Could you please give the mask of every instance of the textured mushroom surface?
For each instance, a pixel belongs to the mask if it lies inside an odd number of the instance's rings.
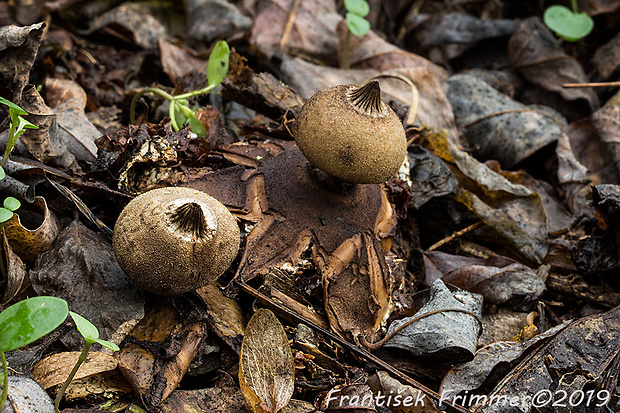
[[[161,188],[146,192],[132,200],[121,213],[115,225],[113,241],[115,255],[123,271],[138,285],[148,291],[162,295],[175,295],[194,290],[213,282],[229,267],[238,250],[240,234],[235,219],[221,202],[201,191],[187,188]]]
[[[295,139],[300,149],[312,164],[331,175],[352,183],[383,183],[395,174],[404,161],[407,143],[403,126],[396,114],[380,99],[380,90],[378,82],[374,81],[363,86],[355,85],[340,85],[317,92],[305,104],[297,117]]]

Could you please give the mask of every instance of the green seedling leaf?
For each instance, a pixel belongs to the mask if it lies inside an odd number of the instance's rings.
[[[369,13],[370,10],[368,2],[365,0],[345,0],[344,3],[346,10],[351,13],[355,14],[361,17],[366,17]]]
[[[5,206],[3,207],[11,211],[15,211],[21,207],[21,204],[19,200],[13,197],[7,197],[4,201],[3,205]]]
[[[558,5],[548,7],[544,14],[543,19],[548,28],[564,39],[571,42],[577,41],[585,37],[592,31],[594,24],[593,20],[586,13],[575,13],[566,7]]]
[[[200,137],[204,138],[206,135],[206,129],[202,122],[192,113],[187,119],[191,130],[193,132]]]
[[[2,207],[0,207],[0,223],[3,223],[9,220],[13,217],[14,213],[10,210]]]
[[[27,299],[19,302],[5,309],[0,315],[0,351],[6,352],[23,347],[33,342],[49,333],[58,327],[66,319],[68,312],[68,307],[66,301],[60,298],[45,296],[40,296]]]
[[[17,115],[28,115],[28,112],[27,112],[23,109],[17,105],[10,101],[2,97],[0,97],[0,103],[1,103],[9,107],[11,112],[15,113]],[[13,116],[10,117],[13,118]]]
[[[6,174],[3,168],[0,165],[0,180],[4,179],[6,176]]]
[[[370,23],[364,18],[352,13],[347,13],[346,16],[347,25],[351,33],[359,37],[364,36],[370,29]]]
[[[115,344],[105,340],[99,339],[99,333],[97,328],[90,321],[78,314],[70,311],[69,313],[74,321],[76,325],[78,331],[86,341],[86,342],[91,344],[96,343],[100,344],[105,347],[117,351],[121,349]]]
[[[218,41],[210,55],[207,68],[207,88],[212,88],[218,86],[224,79],[228,71],[230,49],[228,45],[225,41]]]

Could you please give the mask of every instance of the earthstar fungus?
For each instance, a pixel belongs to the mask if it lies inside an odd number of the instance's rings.
[[[312,164],[327,173],[348,182],[355,183],[381,183],[386,181],[397,172],[405,159],[407,143],[404,129],[398,117],[390,107],[381,100],[379,83],[375,80],[361,86],[353,84],[336,86],[317,92],[305,103],[296,119],[295,139],[299,148]]]
[[[114,253],[123,271],[139,286],[150,292],[161,295],[175,295],[194,290],[214,282],[228,268],[238,252],[240,233],[234,217],[222,203],[203,192],[188,188],[175,188],[169,187],[149,191],[133,199],[122,211],[115,225],[113,240]]]

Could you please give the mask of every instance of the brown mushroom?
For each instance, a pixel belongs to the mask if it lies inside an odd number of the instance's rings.
[[[121,213],[115,225],[113,240],[114,253],[123,271],[138,285],[148,291],[161,295],[175,295],[194,290],[216,281],[221,274],[228,268],[237,254],[240,236],[240,232],[234,217],[222,203],[203,192],[188,188],[161,188],[146,192],[132,200]]]
[[[381,100],[379,83],[374,80],[362,86],[352,84],[337,86],[317,92],[305,103],[296,119],[295,139],[301,151],[312,164],[327,173],[348,182],[355,183],[383,183],[397,172],[405,159],[407,143],[404,129],[400,120],[391,108]]]

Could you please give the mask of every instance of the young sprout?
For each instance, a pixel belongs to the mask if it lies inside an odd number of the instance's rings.
[[[349,70],[350,66],[349,60],[350,38],[351,33],[359,37],[364,36],[370,29],[370,23],[365,18],[369,13],[369,6],[366,0],[345,0],[344,3],[347,11],[346,16],[346,21],[348,29],[345,43],[344,60],[345,69]]]
[[[26,129],[38,129],[38,126],[31,123],[22,117],[21,115],[28,115],[28,113],[20,107],[12,102],[0,96],[0,103],[1,103],[9,107],[10,125],[8,140],[4,155],[0,163],[0,167],[4,167],[8,158],[8,157],[16,144],[19,137]]]
[[[86,360],[90,348],[93,343],[97,343],[114,351],[120,351],[119,347],[115,344],[105,340],[99,339],[99,333],[97,328],[89,321],[80,315],[74,312],[69,312],[76,325],[78,331],[86,341],[86,343],[74,367],[59,391],[55,400],[55,405],[56,411],[59,411],[60,402],[65,392],[82,363]]]
[[[172,127],[176,132],[185,124],[189,125],[190,129],[200,137],[206,137],[206,131],[201,121],[195,115],[195,111],[189,107],[188,98],[199,95],[209,93],[223,81],[228,71],[230,49],[228,45],[225,41],[218,41],[210,55],[206,72],[207,78],[207,86],[201,89],[174,96],[159,88],[146,88],[137,93],[132,100],[130,107],[130,122],[135,123],[135,107],[138,99],[146,93],[154,93],[168,100],[169,104],[169,115]]]
[[[593,30],[594,23],[590,16],[585,13],[578,13],[577,0],[571,0],[572,10],[560,5],[554,5],[547,8],[543,16],[544,22],[548,28],[554,32],[560,37],[567,41],[572,42],[580,40],[589,34]]]
[[[8,371],[5,352],[24,347],[51,332],[64,322],[68,313],[68,307],[66,301],[60,298],[45,296],[38,296],[21,301],[5,309],[0,315],[0,356],[2,361],[3,377],[3,386],[0,398],[0,412],[2,411],[6,402],[8,393]]]

